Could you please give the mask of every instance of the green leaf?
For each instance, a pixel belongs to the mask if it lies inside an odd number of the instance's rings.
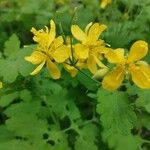
[[[149,114],[150,112],[150,98],[149,100],[150,94],[150,90],[148,89],[149,90],[144,89],[146,90],[139,89],[138,94],[138,98],[136,102],[136,106],[140,108],[144,108]]]
[[[15,99],[19,97],[19,93],[17,91],[15,92],[10,94],[4,95],[0,97],[0,106],[5,107],[12,103]]]
[[[19,73],[23,76],[25,77],[29,75],[29,73],[31,73],[35,67],[34,65],[28,62],[24,59],[25,56],[29,56],[32,52],[35,46],[36,45],[30,45],[25,47],[21,49],[20,48],[20,52],[19,50],[16,57],[17,60],[16,61],[18,70],[18,74]]]
[[[80,112],[75,103],[71,98],[70,102],[69,100],[67,105],[66,105],[68,109],[67,108],[68,112],[67,110],[67,117],[68,115],[71,121],[72,119],[72,121],[81,117]]]
[[[61,119],[65,117],[65,116],[69,116],[71,120],[72,120],[76,119],[80,117],[80,113],[79,110],[76,105],[74,101],[72,96],[70,97],[67,95],[69,94],[66,88],[62,88],[58,83],[55,83],[55,81],[53,81],[47,78],[42,78],[42,81],[40,76],[38,76],[34,78],[34,91],[38,96],[42,97],[43,101],[47,104],[48,107],[50,107],[51,111],[55,112]],[[61,106],[60,104],[61,102]]]
[[[46,132],[47,132],[47,125],[46,121],[42,120],[39,120],[35,115],[31,114],[30,115],[28,114],[20,114],[20,115],[12,117],[9,119],[7,119],[6,124],[7,129],[15,133],[16,136],[19,136],[31,138],[37,139],[35,138],[42,139],[42,135]]]
[[[12,35],[9,40],[5,42],[5,47],[4,51],[7,57],[4,59],[0,60],[0,76],[2,76],[4,81],[11,83],[15,81],[18,75],[20,74],[24,76],[30,75],[29,74],[33,69],[34,67],[35,66],[30,63],[26,61],[25,61],[24,57],[31,54],[32,50],[34,47],[33,45],[26,47],[22,49],[19,48],[20,42],[16,35]]]
[[[150,114],[149,114],[145,112],[140,112],[140,114],[138,114],[138,118],[137,125],[136,123],[137,128],[141,129],[143,127],[148,128],[146,129],[150,130]]]
[[[20,49],[20,42],[17,36],[15,35],[17,34],[13,34],[9,39],[9,40],[5,42],[5,47],[4,52],[5,56],[10,57],[12,55],[17,53]]]
[[[6,142],[14,138],[14,137],[13,133],[6,129],[6,126],[2,125],[0,127],[0,143]]]
[[[11,140],[7,142],[5,142],[0,144],[0,148],[3,150],[34,150],[30,144],[30,143],[25,141],[17,140],[13,139],[15,140]]]
[[[6,120],[6,126],[8,130],[12,132],[17,136],[32,138],[37,139],[42,139],[42,135],[47,131],[47,124],[45,120],[38,119],[37,115],[35,114],[39,113],[40,107],[40,102],[38,101],[34,101],[36,102],[22,102],[15,104],[14,104],[10,107],[9,107],[4,111],[4,115],[5,114],[10,118]]]
[[[139,150],[139,149],[141,146],[142,142],[140,137],[139,136],[135,136],[131,135],[132,134],[127,135],[113,134],[109,136],[107,135],[107,131],[105,130],[102,134],[103,137],[105,141],[107,140],[109,148],[112,148],[116,150]]]
[[[75,150],[98,150],[98,148],[96,144],[94,144],[98,142],[97,138],[99,131],[96,125],[92,124],[89,124],[85,125],[80,131],[79,129],[80,133],[79,131],[79,136],[76,137],[75,146]]]
[[[83,149],[88,150],[98,150],[97,146],[93,143],[88,142],[80,137],[78,137],[75,143],[75,150],[85,150]]]
[[[134,84],[132,85],[129,83],[126,84],[127,92],[130,96],[138,95],[137,94],[139,90],[139,88]]]
[[[131,22],[127,21],[129,22],[117,23],[119,22],[114,22],[110,23],[109,27],[107,32],[104,33],[104,37],[105,41],[107,41],[108,45],[109,43],[111,47],[116,48],[120,47],[123,48],[127,48],[128,44],[132,42],[134,39],[134,41],[139,39],[143,39],[143,37],[142,33],[137,33],[138,31],[135,33],[134,28],[136,28],[134,22]]]
[[[46,101],[45,101],[50,108],[51,106],[51,110],[57,114],[61,119],[63,118],[68,114],[67,111],[66,107],[68,102],[68,97],[67,99],[66,95],[63,90],[62,91],[56,94],[53,94],[46,97]],[[61,106],[60,104],[61,102]]]
[[[131,86],[129,83],[127,86],[127,91],[130,96],[134,98],[135,103],[136,107],[141,108],[149,113],[150,113],[150,102],[149,98],[150,94],[150,90],[148,89],[141,89],[134,85]]]
[[[116,133],[127,135],[128,135],[136,122],[136,115],[131,106],[129,101],[128,96],[125,92],[120,92],[118,91],[111,93],[102,89],[99,89],[98,94],[98,99],[97,112],[101,115],[100,119],[102,123],[104,129],[108,131],[107,132],[111,134]]]
[[[25,89],[21,91],[20,94],[20,98],[25,101],[30,101],[32,97],[31,92],[26,89]]]
[[[92,22],[95,18],[95,13],[94,15],[95,11],[94,13],[95,9],[93,11],[91,8],[87,8],[83,7],[85,8],[79,8],[78,6],[78,10],[77,8],[75,19],[73,20],[74,22],[72,23],[77,24],[80,26],[80,27],[84,29],[88,23]]]
[[[62,87],[57,83],[55,83],[55,81],[50,80],[49,77],[47,79],[45,76],[39,75],[37,77],[36,75],[33,79],[33,84],[32,82],[33,86],[33,89],[36,94],[42,96],[40,95],[44,95],[47,94],[45,95],[52,93],[57,95],[58,93],[62,91]]]
[[[22,101],[22,102],[11,105],[11,107],[8,107],[4,112],[5,115],[6,113],[7,117],[17,117],[15,116],[19,117],[21,115],[33,114],[34,115],[38,113],[40,108],[40,101],[35,101],[29,102],[31,101],[27,102]]]
[[[11,83],[12,81],[13,83],[18,75],[17,65],[16,61],[14,61],[7,59],[9,60],[1,60],[0,63],[0,73],[2,77],[3,75],[3,80]]]
[[[96,91],[97,89],[97,85],[95,84],[98,84],[94,82],[96,81],[94,81],[80,72],[79,72],[77,76],[78,79],[81,84],[85,86],[85,88],[86,88],[91,91]],[[92,75],[87,71],[83,70],[83,72],[84,72],[90,76],[90,74],[92,79]]]
[[[67,150],[65,149],[70,150],[71,150],[68,144],[67,138],[67,134],[66,134],[63,132],[62,132],[55,127],[57,126],[51,126],[51,131],[49,132],[49,136],[48,141],[50,141],[54,143],[53,145],[52,143],[51,149],[54,150]]]

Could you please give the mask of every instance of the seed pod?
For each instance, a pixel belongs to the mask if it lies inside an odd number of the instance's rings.
[[[97,79],[95,80],[99,80],[103,78],[106,73],[107,73],[109,69],[107,68],[102,68],[100,69],[96,72],[92,78]]]

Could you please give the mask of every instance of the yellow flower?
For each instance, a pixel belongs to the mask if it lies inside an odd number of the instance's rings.
[[[26,56],[25,59],[26,60],[34,64],[39,64],[39,66],[30,74],[33,75],[39,73],[39,72],[43,67],[46,64],[48,68],[50,75],[55,79],[59,79],[61,74],[56,64],[57,63],[62,63],[66,60],[67,60],[69,56],[68,51],[69,50],[67,46],[63,45],[63,40],[62,36],[55,38],[56,34],[56,29],[55,24],[52,19],[50,22],[50,32],[47,26],[45,31],[42,29],[38,31],[34,28],[31,29],[31,31],[34,35],[33,40],[38,43],[38,45],[34,52],[29,56]]]
[[[101,0],[100,6],[103,10],[104,9],[106,8],[108,4],[112,3],[112,0]]]
[[[106,53],[105,52],[105,44],[103,40],[98,39],[102,32],[107,28],[106,25],[97,23],[90,23],[86,26],[85,31],[85,32],[80,29],[78,25],[72,25],[71,27],[71,31],[74,37],[81,42],[81,44],[77,44],[75,50],[75,55],[76,55],[78,60],[80,60],[85,61],[87,68],[94,74],[96,73],[97,69],[97,65],[101,67],[106,67],[101,63],[100,59],[102,59],[102,54]]]
[[[148,52],[148,44],[144,41],[138,40],[140,41],[136,41],[131,47],[128,56],[124,56],[124,49],[117,49],[113,51],[110,51],[105,55],[109,62],[115,64],[116,64],[116,66],[112,71],[107,74],[106,75],[103,80],[102,83],[103,88],[104,88],[111,91],[116,90],[121,84],[124,79],[125,75],[130,73],[133,81],[137,86],[143,89],[145,89],[150,88],[150,68],[146,62],[140,61]]]
[[[0,84],[0,89],[3,88],[3,85],[1,81]]]

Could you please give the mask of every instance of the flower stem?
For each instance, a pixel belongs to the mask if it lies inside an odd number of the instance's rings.
[[[88,78],[97,83],[100,85],[100,83],[96,80],[92,78],[90,77],[92,76],[90,76],[78,68],[78,67],[71,63],[72,64],[65,62],[65,64],[69,65],[75,68],[76,69]]]
[[[73,52],[72,41],[72,37],[70,37],[71,45],[71,57],[72,55],[71,64],[73,64],[74,66],[75,62]]]
[[[65,37],[64,31],[62,25],[61,20],[59,23],[59,27],[62,34],[63,40],[65,41],[66,40]]]
[[[141,141],[145,143],[149,143],[150,145],[150,141],[145,139],[141,139]]]
[[[84,72],[74,65],[72,66],[76,69],[88,78],[97,83],[100,84],[98,81],[92,78],[90,77],[92,76],[90,76]]]

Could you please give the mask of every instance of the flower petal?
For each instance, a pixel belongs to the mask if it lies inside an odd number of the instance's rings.
[[[56,63],[55,65],[50,59],[47,59],[47,65],[49,73],[52,77],[54,79],[59,79],[61,75],[61,74],[57,66],[56,67]]]
[[[43,53],[38,51],[34,51],[30,56],[26,56],[24,59],[27,61],[31,62],[33,64],[38,64],[42,62],[46,59],[46,55]]]
[[[34,71],[29,74],[31,75],[35,75],[39,73],[39,72],[43,67],[45,63],[45,61],[43,61]]]
[[[80,29],[78,25],[72,25],[71,27],[71,31],[74,37],[78,40],[82,42],[85,41],[86,37],[86,34]]]
[[[94,23],[90,28],[88,34],[88,41],[93,42],[97,41],[102,32],[107,28],[107,26],[103,24],[101,25],[98,23]]]
[[[69,49],[70,51],[69,47],[68,47],[64,45],[59,47],[52,53],[52,55],[53,59],[58,63],[62,63],[63,62],[67,59],[69,58]]]
[[[85,30],[86,36],[88,33],[89,29],[92,25],[94,23],[90,22],[86,27]]]
[[[89,48],[81,44],[77,44],[74,46],[75,52],[75,56],[76,54],[77,59],[82,60],[84,60],[88,58],[89,56]]]
[[[107,57],[108,62],[115,64],[120,64],[124,62],[125,60],[124,53],[124,49],[120,48],[114,50],[110,49],[105,55],[106,59]]]
[[[53,42],[53,46],[56,48],[57,48],[63,44],[63,40],[62,36],[60,36],[56,38]]]
[[[30,31],[35,35],[39,34],[38,33],[38,32],[33,26]]]
[[[96,63],[100,68],[107,68],[107,66],[106,66],[95,56],[93,56]]]
[[[56,34],[56,28],[55,24],[53,20],[50,20],[50,28],[49,37],[49,41],[48,46],[50,46],[50,45],[55,38]]]
[[[150,67],[145,65],[137,66],[133,65],[130,69],[130,71],[132,78],[133,82],[139,87],[143,89],[150,88]]]
[[[110,72],[107,74],[106,75],[103,80],[102,83],[103,88],[107,90],[112,91],[116,90],[121,84],[124,78],[125,71],[123,66],[118,66],[118,67],[114,69]]]
[[[89,57],[87,61],[87,64],[88,68],[91,72],[91,73],[95,74],[97,70],[97,67],[94,57],[95,56],[89,55]]]
[[[145,56],[146,56],[146,55],[148,52],[148,44],[144,41],[141,40],[137,41],[131,46],[129,54],[128,59],[129,62],[133,62],[141,59]]]
[[[72,66],[68,65],[69,64],[64,64],[64,69],[68,72],[70,73],[71,77],[75,77],[77,74],[78,70]]]

